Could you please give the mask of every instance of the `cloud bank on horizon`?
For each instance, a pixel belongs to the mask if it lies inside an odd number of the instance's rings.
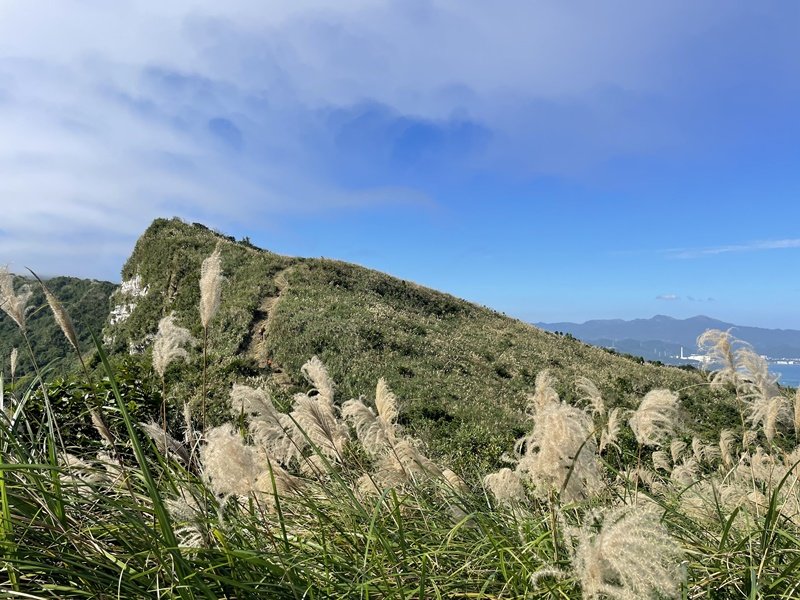
[[[764,239],[756,249],[792,252],[799,246],[788,225],[776,231],[776,215],[745,215],[757,192],[762,205],[781,209],[781,221],[800,213],[788,199],[800,189],[797,165],[800,36],[795,36],[800,6],[790,2],[766,5],[699,2],[510,2],[502,4],[446,1],[255,2],[66,0],[39,5],[23,0],[0,3],[0,197],[3,203],[0,258],[52,272],[114,278],[137,236],[154,217],[176,215],[249,236],[255,224],[276,237],[311,239],[313,249],[334,255],[337,247],[325,224],[337,221],[340,237],[356,238],[377,257],[381,226],[393,223],[409,239],[408,262],[447,246],[452,262],[471,249],[456,240],[478,236],[497,253],[502,241],[527,235],[527,242],[511,243],[504,252],[526,263],[548,251],[554,256],[551,270],[531,271],[531,277],[553,277],[568,264],[575,277],[596,266],[569,255],[572,248],[598,254],[633,246],[653,260],[664,256],[663,248],[700,248],[668,252],[666,258],[721,258],[746,254],[749,239]],[[681,281],[666,270],[667,278],[638,293],[648,307],[663,287],[702,297],[735,291],[704,288],[700,273]],[[570,293],[570,279],[555,279],[549,295],[528,291],[493,302],[514,313],[515,303],[546,302]],[[416,273],[394,256],[376,264],[427,283],[440,283],[430,272]],[[450,290],[482,301],[482,285],[452,281]],[[347,247],[338,258],[358,258],[358,249]],[[558,236],[541,224],[560,223]],[[284,246],[303,254],[303,244]]]

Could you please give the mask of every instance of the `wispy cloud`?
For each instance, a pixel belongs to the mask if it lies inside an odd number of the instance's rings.
[[[666,301],[676,301],[680,299],[680,296],[670,293],[668,294],[663,294],[656,296],[655,300]]]
[[[665,251],[667,257],[675,259],[690,259],[730,253],[744,253],[770,250],[791,249],[800,248],[800,238],[791,238],[793,239],[765,240],[741,244],[726,245],[702,248],[692,248],[672,249]]]

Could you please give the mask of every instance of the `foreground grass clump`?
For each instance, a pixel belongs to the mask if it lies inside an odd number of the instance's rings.
[[[0,385],[0,541],[3,565],[2,594],[17,597],[396,598],[800,598],[796,573],[800,564],[800,452],[796,448],[798,404],[777,387],[756,354],[721,331],[701,339],[722,363],[707,385],[725,387],[741,409],[739,420],[713,440],[688,435],[679,418],[684,391],[650,390],[632,410],[610,405],[590,379],[580,378],[565,399],[562,384],[546,370],[540,370],[525,408],[527,433],[506,449],[506,467],[490,473],[452,472],[400,423],[402,400],[381,378],[370,395],[345,400],[322,361],[314,357],[298,369],[304,386],[284,403],[259,386],[237,383],[228,388],[224,419],[215,426],[203,423],[202,403],[186,403],[177,414],[164,403],[153,413],[160,421],[135,422],[130,407],[131,388],[118,385],[116,373],[98,343],[99,372],[85,371],[87,412],[97,433],[95,445],[69,446],[71,423],[59,419],[40,373],[31,384]],[[183,357],[192,336],[167,315],[154,357],[161,378],[162,398],[174,393],[164,375],[170,362]],[[2,291],[17,316],[24,337],[25,294]],[[109,390],[111,403],[96,401],[97,390]],[[87,385],[104,376],[104,385]]]

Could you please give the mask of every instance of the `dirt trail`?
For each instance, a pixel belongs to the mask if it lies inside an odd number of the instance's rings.
[[[256,313],[251,329],[250,344],[246,353],[257,360],[259,368],[270,370],[273,379],[280,385],[290,385],[290,380],[282,368],[273,361],[269,359],[267,338],[274,316],[276,308],[288,286],[288,272],[294,267],[290,266],[282,270],[275,275],[274,282],[278,290],[276,295],[264,298]]]

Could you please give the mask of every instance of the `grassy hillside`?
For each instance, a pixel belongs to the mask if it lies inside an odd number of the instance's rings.
[[[84,352],[88,352],[92,347],[90,331],[99,334],[107,320],[110,308],[109,299],[116,286],[109,282],[86,280],[69,277],[55,277],[46,281],[47,286],[60,301],[72,317]],[[28,334],[39,365],[48,365],[54,374],[60,374],[73,368],[78,361],[55,321],[45,299],[43,291],[37,282],[18,277],[16,283],[17,288],[27,283],[33,292],[29,305],[31,310],[27,319]],[[0,311],[0,358],[3,372],[8,376],[9,372],[8,358],[13,348],[19,348],[19,359],[16,373],[17,377],[23,376],[32,369],[28,354],[24,349],[24,342],[16,325],[4,312]]]
[[[644,393],[659,386],[683,391],[684,419],[691,429],[715,431],[737,413],[725,396],[713,396],[698,373],[637,362],[534,327],[454,297],[351,264],[331,260],[289,258],[252,247],[198,226],[175,220],[156,220],[140,239],[123,270],[123,280],[138,282],[134,293],[117,292],[113,301],[130,307],[128,319],[106,327],[105,334],[116,350],[147,351],[160,318],[174,312],[178,323],[202,338],[198,315],[200,265],[219,243],[226,280],[222,292],[222,306],[210,329],[212,395],[217,416],[224,413],[230,383],[245,376],[271,389],[279,402],[304,387],[299,367],[314,354],[321,358],[338,384],[337,401],[372,395],[376,379],[383,376],[400,398],[400,421],[430,446],[432,453],[480,468],[496,460],[525,429],[524,403],[540,370],[549,368],[560,383],[562,397],[574,399],[573,382],[578,375],[591,378],[603,392],[608,404],[634,407]],[[189,364],[174,367],[175,396],[197,396],[199,352]]]
[[[800,399],[775,386],[760,355],[722,331],[709,332],[706,351],[724,366],[707,380],[700,373],[645,364],[542,331],[455,298],[355,266],[333,261],[292,259],[261,251],[197,226],[160,219],[141,238],[112,299],[104,338],[116,357],[97,351],[88,370],[63,379],[0,388],[0,569],[0,595],[11,597],[310,598],[652,598],[800,599],[796,574],[800,559]],[[185,325],[200,339],[198,276],[202,260],[214,251],[227,273],[220,310],[212,324],[209,385],[212,423],[196,410],[176,410],[187,400],[199,401],[205,382],[198,347],[155,377],[149,365],[154,351],[163,360],[168,323]],[[592,402],[576,397],[574,378],[583,374],[600,384],[605,407],[589,384],[582,386]],[[168,433],[161,427],[162,395],[172,407]],[[713,397],[708,380],[728,392]],[[163,315],[171,315],[154,340],[156,326]]]

